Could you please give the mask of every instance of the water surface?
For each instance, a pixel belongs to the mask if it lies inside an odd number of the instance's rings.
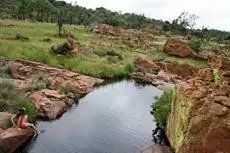
[[[144,86],[136,84],[134,81],[129,81],[125,80],[123,81],[99,87],[83,98],[79,100],[79,103],[75,105],[59,119],[51,122],[39,122],[37,126],[39,130],[44,131],[39,136],[23,149],[23,152],[34,153],[139,153],[146,147],[152,144],[152,130],[154,127],[153,119],[150,113],[151,109],[151,105],[153,101],[153,97],[161,94],[163,92],[152,86],[148,85]]]

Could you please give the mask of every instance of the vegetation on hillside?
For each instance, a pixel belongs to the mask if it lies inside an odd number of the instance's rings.
[[[143,15],[139,15],[132,13],[128,13],[114,12],[104,8],[103,7],[97,8],[95,10],[82,7],[76,4],[78,3],[72,4],[66,3],[65,1],[49,0],[0,0],[0,18],[5,18],[35,21],[42,22],[52,22],[58,24],[60,31],[63,23],[68,24],[73,24],[89,26],[96,23],[102,23],[125,28],[133,28],[137,29],[144,28],[153,28],[163,32],[170,32],[173,34],[190,34],[199,37],[211,39],[226,40],[230,37],[230,33],[222,31],[204,28],[196,30],[194,28],[196,19],[198,19],[198,15],[190,14],[187,12],[183,12],[174,20],[172,22],[152,19],[147,17]]]

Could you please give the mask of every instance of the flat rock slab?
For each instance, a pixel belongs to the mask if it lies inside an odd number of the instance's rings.
[[[100,84],[103,83],[103,80],[83,75],[66,70],[49,66],[47,65],[36,62],[24,60],[13,60],[15,61],[10,61],[10,63],[9,64],[13,71],[13,75],[14,79],[26,80],[30,80],[36,75],[41,72],[47,77],[49,81],[51,81],[52,88],[57,89],[67,84],[71,84],[80,94],[86,94],[90,92],[95,86]]]
[[[7,153],[12,153],[18,149],[21,146],[33,137],[34,133],[32,129],[28,129],[24,130],[16,128],[8,128],[10,129],[2,130],[1,129],[0,138],[0,152]]]

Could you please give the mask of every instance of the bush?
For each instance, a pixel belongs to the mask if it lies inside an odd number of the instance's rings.
[[[110,48],[106,47],[99,47],[98,49],[94,51],[95,54],[99,56],[118,56],[121,61],[123,58],[121,54],[117,52]]]
[[[38,73],[33,79],[31,83],[29,84],[28,85],[26,89],[26,92],[31,91],[35,91],[43,89],[48,88],[52,85],[51,84],[50,80],[46,77],[44,73]]]
[[[155,97],[155,103],[152,104],[152,111],[151,113],[154,117],[157,124],[160,128],[164,129],[164,127],[165,127],[168,115],[170,113],[171,109],[171,104],[173,96],[173,89],[168,89],[164,91],[162,96],[158,97]]]
[[[71,49],[67,42],[57,45],[51,47],[51,51],[56,54],[64,55],[68,55],[71,51]]]
[[[202,41],[198,39],[193,39],[189,41],[188,44],[190,47],[192,49],[198,53],[201,49],[202,43]]]
[[[35,105],[31,100],[26,98],[22,96],[18,96],[9,101],[9,104],[11,108],[12,108],[14,113],[20,108],[23,107],[26,109],[26,114],[27,114],[29,118],[29,122],[30,121],[32,122],[35,121],[36,114],[36,110]]]
[[[8,66],[4,66],[6,67],[1,67],[0,70],[0,77],[9,78],[11,78],[13,74],[12,69]]]

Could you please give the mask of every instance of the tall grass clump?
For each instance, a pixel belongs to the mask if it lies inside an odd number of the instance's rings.
[[[171,105],[173,97],[173,89],[171,88],[167,89],[166,89],[160,97],[155,97],[155,103],[152,104],[152,111],[151,113],[154,117],[155,121],[159,127],[163,129],[165,128],[168,115],[170,113],[171,109]]]
[[[35,104],[29,99],[26,98],[19,94],[18,93],[15,89],[14,86],[10,80],[5,80],[5,79],[0,81],[0,111],[6,111],[12,113],[16,113],[17,110],[22,107],[26,108],[26,113],[29,117],[30,122],[31,121],[34,121],[36,116]]]
[[[33,80],[30,82],[26,88],[26,92],[32,91],[30,92],[36,91],[47,88],[50,88],[51,84],[51,81],[46,77],[44,73],[40,72],[38,74],[34,76]]]

